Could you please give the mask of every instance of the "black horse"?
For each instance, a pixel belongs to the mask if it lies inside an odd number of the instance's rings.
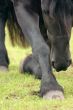
[[[0,51],[0,65],[7,66],[8,66],[9,62],[7,54],[4,43],[4,29],[6,21],[7,21],[7,25],[8,25],[12,43],[15,44],[15,42],[16,42],[23,45],[24,47],[25,42],[25,38],[31,46],[32,48],[32,55],[27,58],[25,62],[24,60],[23,63],[21,66],[21,72],[26,72],[26,71],[31,73],[31,72],[35,74],[38,78],[41,78],[41,82],[40,93],[41,96],[48,99],[57,98],[63,99],[64,98],[63,93],[63,89],[58,83],[56,80],[56,79],[52,72],[52,66],[58,71],[65,70],[68,68],[71,63],[70,53],[69,48],[69,42],[71,33],[72,23],[72,19],[73,13],[72,8],[73,10],[73,4],[72,0],[3,0],[5,1],[0,1],[1,6],[0,9]]]

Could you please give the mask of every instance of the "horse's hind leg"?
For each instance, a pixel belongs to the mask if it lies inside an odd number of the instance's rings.
[[[56,79],[52,73],[51,65],[50,60],[50,50],[46,43],[45,42],[41,34],[39,29],[39,25],[38,21],[39,21],[37,14],[36,16],[35,13],[31,10],[30,12],[28,7],[30,7],[28,2],[26,2],[27,4],[25,7],[25,2],[24,0],[24,5],[23,7],[23,3],[20,2],[15,4],[14,7],[17,19],[20,26],[22,30],[22,31],[25,35],[26,37],[27,35],[27,39],[30,43],[32,47],[33,55],[36,56],[37,59],[39,63],[41,70],[42,74],[42,78],[40,91],[40,95],[45,98],[50,99],[56,98],[63,99],[62,87],[60,86],[56,80]],[[48,69],[49,66],[49,71]]]
[[[0,71],[7,71],[8,69],[9,61],[6,49],[5,44],[5,29],[6,17],[5,19],[6,14],[5,13],[1,13],[0,11]]]

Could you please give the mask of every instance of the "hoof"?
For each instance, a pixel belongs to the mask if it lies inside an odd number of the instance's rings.
[[[43,97],[45,99],[49,99],[47,100],[52,99],[56,99],[63,100],[64,99],[64,95],[61,91],[55,90],[57,91],[51,91],[46,93]]]
[[[8,68],[5,66],[0,66],[0,72],[8,72]]]

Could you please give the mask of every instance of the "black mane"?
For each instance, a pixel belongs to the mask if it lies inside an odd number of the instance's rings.
[[[63,23],[64,25],[67,33],[69,31],[68,26],[67,18],[68,18],[73,15],[73,1],[71,0],[49,0],[48,5],[48,9],[47,7],[50,18],[51,16],[52,18],[57,20],[58,23],[58,20],[60,24],[61,22],[61,26]]]
[[[49,0],[49,4],[48,8],[49,6],[49,11],[50,15],[55,16],[60,16],[66,14],[67,15],[72,13],[73,5],[73,1],[71,0]]]

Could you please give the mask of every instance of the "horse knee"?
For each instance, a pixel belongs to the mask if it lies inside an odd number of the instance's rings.
[[[49,58],[50,54],[50,48],[46,45],[48,44],[44,44],[40,46],[37,50],[35,48],[36,51],[32,53],[36,53],[36,55],[45,57],[48,56]]]

